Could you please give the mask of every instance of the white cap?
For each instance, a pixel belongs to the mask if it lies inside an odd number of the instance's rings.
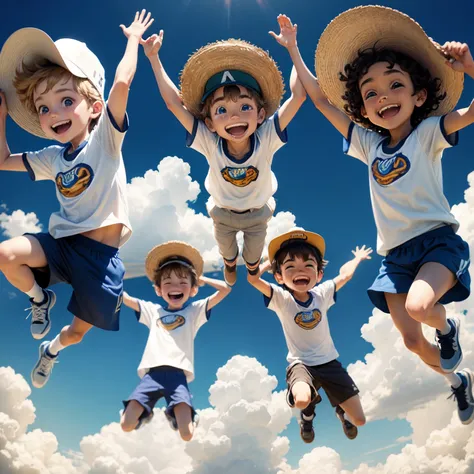
[[[23,28],[13,33],[6,41],[0,53],[0,87],[6,95],[9,113],[12,118],[20,127],[33,134],[42,137],[46,137],[41,128],[37,114],[33,113],[20,102],[13,83],[16,73],[23,63],[30,64],[45,59],[66,69],[74,76],[89,79],[103,98],[104,94],[105,78],[104,69],[96,55],[82,42],[68,38],[60,39],[55,42],[43,31],[35,28]]]

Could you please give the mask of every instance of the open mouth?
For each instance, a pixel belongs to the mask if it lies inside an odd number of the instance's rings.
[[[168,294],[169,299],[173,301],[178,301],[184,297],[184,295],[183,293],[173,292]]]
[[[400,105],[395,104],[391,104],[384,107],[378,111],[378,114],[381,118],[386,119],[391,118],[398,114],[398,113],[400,109]]]
[[[238,138],[243,137],[247,131],[248,127],[248,123],[234,123],[236,124],[229,125],[225,127],[225,131],[230,135],[233,137]]]
[[[297,286],[304,286],[309,284],[310,280],[308,277],[301,276],[299,277],[295,277],[297,278],[293,279],[293,284]]]
[[[62,134],[69,130],[71,126],[71,121],[69,120],[65,120],[52,125],[51,128],[55,134]]]

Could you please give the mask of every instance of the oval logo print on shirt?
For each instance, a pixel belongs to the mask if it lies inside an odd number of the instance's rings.
[[[221,173],[225,181],[226,181],[238,187],[244,187],[248,185],[252,182],[257,180],[259,173],[258,169],[253,166],[238,168],[230,167],[226,167],[221,170]]]
[[[58,173],[55,179],[56,185],[60,193],[67,198],[72,198],[81,194],[89,187],[92,182],[94,175],[92,168],[86,164],[80,164],[65,173]]]
[[[160,323],[163,327],[169,331],[171,331],[175,329],[184,325],[185,323],[185,319],[182,315],[176,314],[169,314],[157,320],[157,324],[159,324]]]
[[[297,313],[294,319],[296,324],[300,327],[306,330],[310,330],[314,328],[318,325],[322,318],[321,312],[317,309],[310,311],[304,311]]]
[[[407,157],[401,154],[398,154],[393,157],[387,159],[377,158],[373,161],[371,168],[374,179],[380,186],[389,186],[406,174],[410,168],[410,162]]]

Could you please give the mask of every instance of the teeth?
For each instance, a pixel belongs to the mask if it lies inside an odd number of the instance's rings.
[[[236,127],[240,127],[245,126],[243,127],[247,126],[247,123],[238,123],[230,125],[225,128],[226,131]]]
[[[381,115],[387,110],[393,108],[398,108],[399,106],[395,104],[390,104],[392,105],[388,105],[379,110],[378,114]]]

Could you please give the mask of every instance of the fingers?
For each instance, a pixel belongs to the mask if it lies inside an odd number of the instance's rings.
[[[275,32],[271,31],[267,32],[276,40],[278,40],[278,36]]]
[[[161,41],[163,40],[164,36],[164,30],[161,29],[159,33],[159,37]]]
[[[143,23],[143,19],[144,19],[146,12],[145,8],[144,10],[143,8],[141,12],[140,11],[139,20],[142,24]],[[138,12],[137,13],[138,15]]]
[[[135,15],[134,21],[137,21],[139,17],[139,12],[137,11]]]

